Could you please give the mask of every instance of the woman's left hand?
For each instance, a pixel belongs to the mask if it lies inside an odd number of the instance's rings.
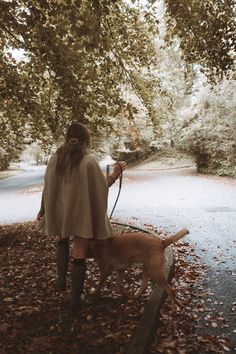
[[[40,221],[44,215],[44,211],[40,210],[37,215],[37,221]]]

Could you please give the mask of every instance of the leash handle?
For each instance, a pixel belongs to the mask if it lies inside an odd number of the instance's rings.
[[[121,171],[121,173],[119,177],[119,188],[120,190],[122,186],[123,172],[124,171]]]
[[[108,165],[110,164],[106,165],[106,175],[107,177],[110,173],[110,165]]]
[[[119,177],[119,189],[117,197],[112,210],[110,214],[109,219],[110,220],[112,216],[118,201],[120,194],[122,186],[123,172],[122,170],[121,173]]]

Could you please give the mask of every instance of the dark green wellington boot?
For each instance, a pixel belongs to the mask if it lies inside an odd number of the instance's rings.
[[[74,259],[73,261],[72,276],[72,288],[71,303],[71,307],[73,312],[77,312],[80,308],[81,302],[81,297],[83,290],[85,277],[86,271],[86,266],[85,259]]]
[[[66,286],[66,277],[68,269],[69,255],[69,239],[60,239],[62,240],[58,241],[57,248],[56,256],[57,264],[57,271],[58,277],[55,283],[55,288],[57,291],[61,291],[65,290]]]

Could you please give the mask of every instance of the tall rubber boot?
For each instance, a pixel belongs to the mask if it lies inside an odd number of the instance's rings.
[[[77,312],[80,308],[81,302],[81,296],[83,291],[85,276],[86,270],[86,266],[85,259],[74,259],[73,261],[72,276],[72,286],[71,307],[73,311],[73,312]]]
[[[58,241],[57,248],[56,256],[57,264],[57,273],[58,277],[55,283],[55,288],[57,291],[61,291],[65,290],[66,286],[66,277],[68,269],[69,255],[69,239],[62,239]]]

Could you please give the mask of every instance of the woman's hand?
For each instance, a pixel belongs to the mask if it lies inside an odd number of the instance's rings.
[[[109,187],[114,184],[117,179],[118,179],[122,172],[126,167],[126,163],[124,162],[116,162],[114,166],[114,168],[112,174],[108,175],[107,174],[106,180],[107,178],[108,185]]]
[[[112,174],[115,179],[119,178],[119,177],[122,172],[126,167],[126,163],[121,161],[119,163],[119,161],[115,163],[113,171],[113,174]]]
[[[43,191],[41,200],[41,204],[40,209],[37,215],[37,221],[40,221],[41,220],[45,213],[44,202],[44,189]]]
[[[37,221],[40,221],[44,215],[44,211],[40,209],[40,210],[37,215]]]

